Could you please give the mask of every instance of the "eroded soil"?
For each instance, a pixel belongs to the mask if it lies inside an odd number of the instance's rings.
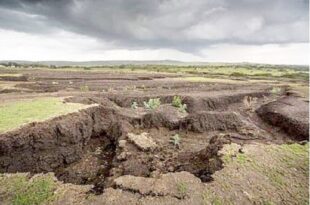
[[[125,74],[49,71],[34,70],[29,72],[22,71],[22,76],[17,79],[6,79],[20,82],[14,87],[23,89],[3,92],[0,97],[6,101],[50,95],[66,97],[64,101],[87,104],[99,104],[76,113],[72,113],[43,122],[34,122],[15,130],[0,134],[0,173],[28,172],[32,175],[42,173],[53,172],[61,186],[71,186],[73,190],[67,197],[60,198],[50,203],[59,204],[201,204],[216,204],[214,197],[222,197],[234,204],[240,200],[245,204],[254,202],[237,195],[224,196],[226,192],[213,187],[220,182],[218,173],[225,173],[225,160],[222,148],[232,145],[237,145],[234,156],[244,152],[249,147],[259,153],[267,146],[279,146],[292,143],[305,143],[309,136],[308,100],[293,95],[288,86],[280,86],[278,93],[271,93],[274,85],[260,84],[196,83],[191,83],[173,79],[181,76],[170,74]],[[281,194],[282,202],[288,201],[290,205],[295,196],[267,184],[266,188]],[[160,98],[161,105],[152,111],[143,107],[143,102],[153,98]],[[170,104],[176,95],[181,97],[183,103],[187,104],[187,112],[183,112]],[[243,180],[239,185],[233,184],[234,190],[241,192],[248,191]],[[281,199],[270,197],[267,201],[279,203]],[[212,199],[203,196],[207,191],[212,191]],[[175,143],[171,138],[177,135],[180,143]],[[137,102],[138,108],[132,108],[132,102]],[[0,191],[0,199],[9,200],[8,196],[3,198]],[[255,198],[255,202],[263,204],[262,200]],[[235,176],[222,175],[223,178]],[[249,177],[257,175],[247,173]],[[238,183],[232,179],[231,183]],[[258,144],[255,149],[251,147]],[[256,186],[255,182],[250,186]]]

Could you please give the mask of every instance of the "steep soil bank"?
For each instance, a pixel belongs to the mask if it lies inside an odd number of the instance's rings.
[[[246,126],[245,125],[237,114],[232,112],[220,112],[212,111],[210,112],[203,112],[191,114],[184,118],[181,123],[181,127],[184,129],[189,130],[195,132],[199,132],[201,133],[206,131],[210,131],[221,130],[221,131],[232,130],[236,131],[242,127]]]
[[[17,76],[11,75],[7,75],[3,74],[5,75],[0,75],[0,81],[26,81],[28,80],[27,76],[23,75]]]
[[[283,97],[276,101],[268,103],[262,106],[256,111],[259,116],[267,122],[275,126],[279,127],[290,135],[293,139],[300,140],[308,140],[309,136],[309,103],[305,101],[300,98],[291,96],[287,97]]]
[[[194,91],[189,93],[182,92],[177,95],[182,98],[183,103],[187,104],[187,111],[190,113],[205,111],[224,110],[231,104],[241,102],[245,96],[255,97],[259,98],[270,95],[269,91],[262,89],[264,90],[238,90],[228,91],[228,90],[204,92],[202,91]],[[150,94],[145,94],[141,95],[137,94],[133,94],[133,96],[119,95],[115,94],[106,96],[108,98],[119,106],[122,107],[130,107],[134,101],[140,106],[143,106],[143,102],[148,100],[152,98],[160,98],[161,104],[170,104],[176,94],[174,93],[166,93],[164,94],[156,94],[158,95]]]
[[[120,133],[113,133],[110,128],[117,123],[121,123],[121,119],[117,119],[112,110],[105,109],[101,106],[89,108],[78,113],[74,113],[52,119],[45,122],[32,123],[12,132],[5,133],[0,135],[0,172],[25,172],[29,171],[36,172],[44,172],[53,171],[54,169],[76,161],[81,158],[84,149],[92,138],[96,137],[103,141],[106,138],[117,138]]]

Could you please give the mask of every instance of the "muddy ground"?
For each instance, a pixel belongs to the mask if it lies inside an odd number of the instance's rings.
[[[183,74],[147,73],[117,73],[57,71],[49,70],[19,70],[20,76],[1,77],[2,84],[15,84],[1,90],[0,101],[7,102],[45,96],[58,96],[65,97],[65,102],[71,102],[97,105],[78,112],[41,122],[34,122],[12,131],[0,134],[0,173],[30,172],[30,176],[36,174],[52,172],[60,183],[75,187],[67,196],[48,203],[54,204],[199,204],[217,204],[214,200],[203,197],[206,190],[221,193],[224,198],[225,192],[212,187],[217,183],[216,173],[224,173],[225,167],[222,151],[225,146],[234,145],[238,147],[236,153],[242,153],[246,150],[263,150],[267,146],[275,146],[295,143],[306,144],[309,137],[309,115],[308,100],[301,97],[288,86],[262,83],[248,83],[246,79],[241,79],[241,83],[188,82],[180,80]],[[239,193],[230,198],[232,204],[266,204],[264,200],[271,203],[297,204],[305,198],[306,194],[300,199],[282,189],[274,190],[267,185],[265,187],[281,195],[281,201],[267,193],[264,197],[271,197],[266,199],[244,197],[248,184],[240,179],[239,189],[234,186]],[[143,102],[152,98],[159,98],[162,104],[154,110],[143,108]],[[186,113],[171,105],[174,96],[179,96],[187,106]],[[301,193],[306,192],[307,181],[303,181]],[[3,201],[9,200],[8,195],[0,195]],[[176,135],[179,139],[179,143],[170,139]],[[17,73],[7,69],[4,73]],[[133,102],[137,103],[137,108],[132,107]],[[294,176],[308,178],[308,171],[305,176]],[[275,85],[279,89],[273,93]],[[247,173],[250,178],[256,175]]]

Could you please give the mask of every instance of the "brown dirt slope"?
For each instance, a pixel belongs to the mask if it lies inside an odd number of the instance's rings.
[[[290,135],[297,140],[308,140],[309,136],[309,103],[305,101],[301,98],[291,97],[283,97],[276,101],[266,104],[262,106],[256,111],[260,117],[269,123],[273,125],[281,128]]]

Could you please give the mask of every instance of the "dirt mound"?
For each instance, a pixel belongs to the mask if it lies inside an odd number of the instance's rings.
[[[187,117],[187,113],[183,113],[178,110],[179,109],[170,105],[161,105],[160,107],[147,113],[143,116],[141,120],[144,127],[148,128],[155,127],[166,127],[170,129],[175,129],[179,128],[180,122],[186,115]]]
[[[258,97],[268,96],[269,94],[268,92],[264,91],[256,91],[251,90],[247,91],[237,90],[235,91],[219,91],[221,92],[214,91],[216,92],[198,93],[186,94],[183,101],[187,104],[188,108],[188,112],[191,113],[204,111],[225,110],[226,110],[229,105],[235,103],[241,102],[245,96]]]
[[[211,112],[206,112],[194,113],[189,115],[182,120],[181,125],[182,128],[188,130],[195,132],[199,132],[201,133],[206,131],[223,130],[221,131],[230,130],[238,130],[238,128],[242,127],[244,124],[236,113],[230,112],[218,112],[215,111]]]
[[[285,132],[289,134],[293,139],[300,140],[308,140],[309,136],[309,103],[304,101],[300,98],[290,96],[288,97],[280,98],[279,100],[266,104],[262,106],[256,111],[259,116],[264,120],[272,125],[282,128]]]
[[[116,104],[107,98],[103,97],[98,97],[90,95],[91,96],[79,96],[69,97],[64,99],[65,102],[78,103],[91,105],[89,104],[100,104],[100,105],[112,108],[114,108],[119,107]]]
[[[180,92],[176,95],[181,97],[183,102],[187,105],[187,111],[190,113],[205,111],[212,111],[221,109],[222,110],[226,110],[229,105],[235,103],[241,102],[245,96],[258,97],[268,96],[270,94],[264,90],[237,90],[233,91],[219,91],[205,92],[197,91],[189,93]],[[161,104],[171,104],[173,97],[177,94],[173,93],[168,93],[155,95],[153,94],[145,94],[141,95],[140,93],[137,93],[133,95],[126,95],[114,94],[107,96],[110,100],[114,102],[121,107],[130,107],[133,102],[135,102],[139,105],[143,105],[143,101],[147,101],[151,98],[160,98]]]
[[[141,95],[137,94],[133,96],[121,95],[117,94],[107,96],[110,100],[114,102],[121,107],[130,107],[134,101],[135,102],[140,106],[143,106],[143,102],[147,102],[149,99],[154,98],[160,98],[161,104],[170,103],[171,103],[174,95]]]

